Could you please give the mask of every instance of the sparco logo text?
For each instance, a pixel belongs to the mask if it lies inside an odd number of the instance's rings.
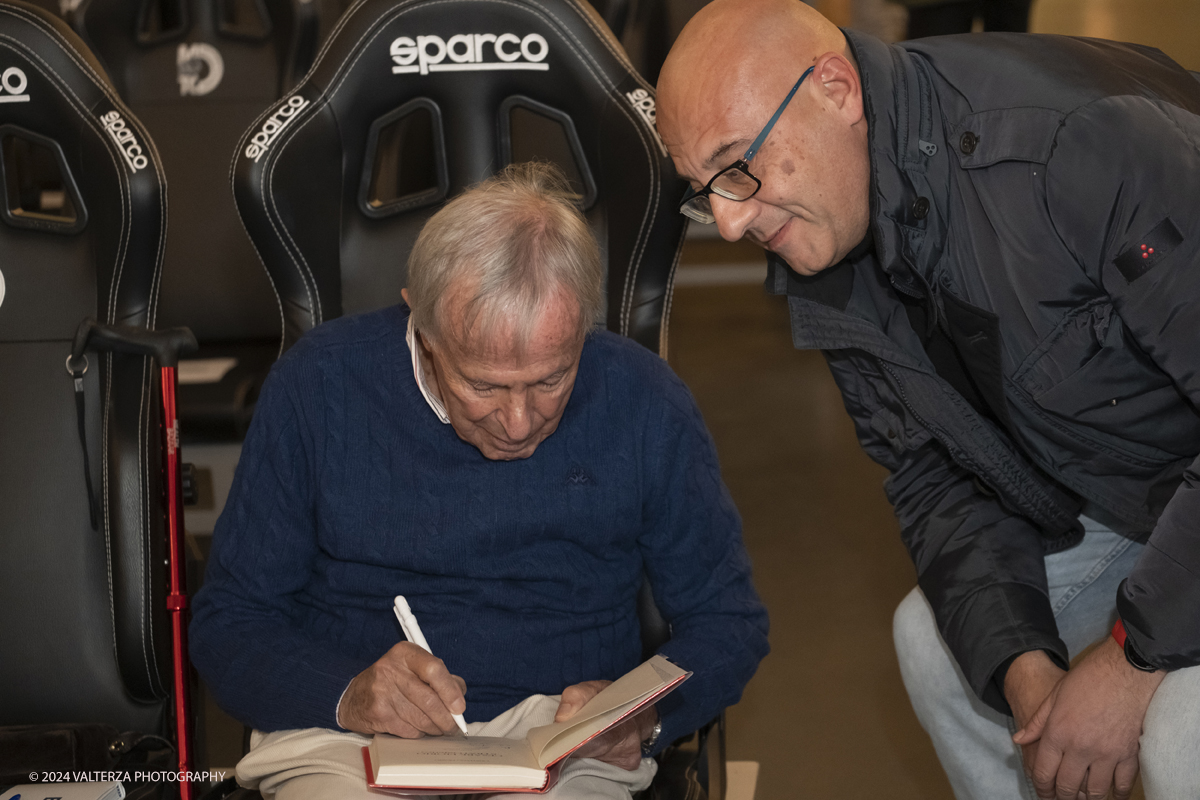
[[[133,131],[128,128],[120,113],[114,110],[101,116],[100,120],[108,134],[119,147],[124,158],[133,173],[148,167],[148,160]]]
[[[0,71],[0,103],[9,103],[28,102],[31,98],[25,93],[28,83],[26,74],[20,69],[16,67],[10,67]]]
[[[656,100],[647,90],[639,88],[631,92],[627,92],[625,96],[632,106],[648,125],[663,155],[667,155],[667,151],[660,138],[656,126]]]
[[[402,35],[391,42],[392,74],[401,74],[464,71],[525,70],[548,71],[549,65],[545,62],[549,49],[547,41],[541,34],[531,33],[522,38],[512,33],[494,34],[486,33],[456,34],[447,40],[435,35],[419,35],[415,39]]]
[[[253,136],[244,153],[246,157],[251,159],[257,163],[281,131],[290,124],[296,114],[308,106],[310,101],[298,95],[293,95],[285,100],[265,121],[262,128]]]

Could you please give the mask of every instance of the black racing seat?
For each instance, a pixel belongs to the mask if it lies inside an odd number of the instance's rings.
[[[157,153],[144,128],[119,98],[100,65],[66,24],[38,7],[15,0],[0,0],[0,345],[0,616],[0,727],[96,722],[123,731],[165,734],[171,685],[172,653],[166,602],[165,538],[157,371],[148,358],[92,352],[83,379],[87,460],[79,437],[73,381],[65,366],[76,328],[85,317],[145,329],[152,328],[166,229],[165,186]],[[84,464],[89,464],[99,514],[92,524]],[[0,744],[0,763],[12,752]]]
[[[653,89],[635,73],[616,40],[590,5],[570,0],[365,0],[342,15],[311,71],[285,98],[268,108],[244,135],[235,154],[234,188],[240,213],[282,300],[286,346],[325,319],[400,303],[407,255],[422,225],[447,199],[512,162],[540,159],[559,163],[571,179],[580,203],[600,243],[608,268],[607,326],[658,352],[665,352],[671,281],[686,227],[675,206],[684,189],[654,128]]]
[[[238,438],[244,431],[262,378],[279,351],[281,328],[279,303],[238,218],[229,187],[230,158],[236,142],[253,118],[295,84],[312,63],[319,43],[320,12],[336,15],[338,0],[83,0],[75,10],[72,23],[108,69],[118,92],[155,138],[170,182],[170,230],[162,282],[159,327],[190,326],[203,346],[199,357],[236,359],[236,365],[215,384],[181,385],[180,402],[184,431],[193,435],[209,433],[218,438]],[[180,379],[188,381],[186,366]]]

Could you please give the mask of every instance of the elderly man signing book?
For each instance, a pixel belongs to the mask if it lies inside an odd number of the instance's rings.
[[[567,761],[549,797],[625,798],[650,784],[654,753],[735,703],[767,650],[767,616],[752,585],[737,513],[720,478],[716,453],[690,393],[656,354],[593,325],[601,314],[603,271],[597,247],[561,178],[546,166],[515,167],[463,194],[429,220],[410,256],[405,305],[327,322],[308,334],[277,362],[264,387],[224,513],[217,524],[205,586],[196,599],[191,633],[194,661],[222,707],[255,730],[250,753],[237,768],[240,782],[283,800],[369,797],[361,751],[375,733],[407,738],[462,735],[451,715],[464,714],[470,734],[522,738],[535,727],[569,719],[606,685],[637,667],[642,652],[635,600],[645,572],[673,636],[658,652],[692,676],[677,689],[587,743]],[[391,606],[404,594],[433,653],[405,641]]]

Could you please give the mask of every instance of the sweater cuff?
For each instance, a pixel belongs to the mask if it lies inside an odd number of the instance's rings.
[[[362,671],[362,667],[352,660],[341,657],[334,657],[310,664],[303,676],[292,681],[288,687],[292,699],[290,703],[292,710],[285,719],[275,720],[273,725],[261,729],[271,730],[283,727],[317,727],[343,731],[337,720],[337,711],[342,697],[354,678]]]
[[[1064,670],[1069,664],[1068,651],[1058,635],[1053,613],[1046,595],[1038,589],[1022,584],[1009,583],[986,587],[970,596],[956,609],[948,620],[938,620],[943,637],[959,664],[971,688],[983,702],[1004,714],[1012,715],[1003,691],[1003,675],[1016,656],[1028,651],[1043,650]]]
[[[341,725],[340,720],[340,705],[353,680],[352,678],[346,685],[338,699],[337,703],[334,708],[334,729],[344,731],[348,730]]]

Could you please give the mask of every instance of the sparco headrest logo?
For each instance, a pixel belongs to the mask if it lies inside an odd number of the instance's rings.
[[[245,151],[245,156],[257,162],[266,151],[277,136],[294,119],[295,115],[308,106],[310,101],[298,95],[293,95],[285,100],[275,111],[268,116],[261,129],[252,138]]]
[[[656,99],[646,90],[640,88],[625,94],[628,101],[648,125],[663,155],[667,155],[667,151],[660,138],[656,126]]]
[[[522,38],[512,33],[494,34],[456,34],[447,40],[435,35],[418,35],[415,40],[406,36],[398,37],[391,43],[390,54],[394,63],[392,73],[397,74],[464,71],[517,70],[548,71],[549,65],[544,63],[549,51],[547,40],[539,34],[531,33]]]
[[[655,100],[646,89],[637,89],[637,90],[626,93],[626,97],[635,109],[652,128],[656,126],[656,105]]]
[[[100,120],[107,132],[120,149],[125,160],[133,173],[148,167],[148,160],[133,131],[129,129],[118,111],[113,110],[101,116]]]
[[[26,75],[22,70],[16,67],[10,67],[0,72],[0,103],[8,103],[27,102],[31,99],[25,92],[28,83]]]
[[[181,96],[201,96],[209,94],[221,83],[224,71],[223,59],[219,51],[207,42],[194,44],[179,44],[177,50],[177,77]]]

